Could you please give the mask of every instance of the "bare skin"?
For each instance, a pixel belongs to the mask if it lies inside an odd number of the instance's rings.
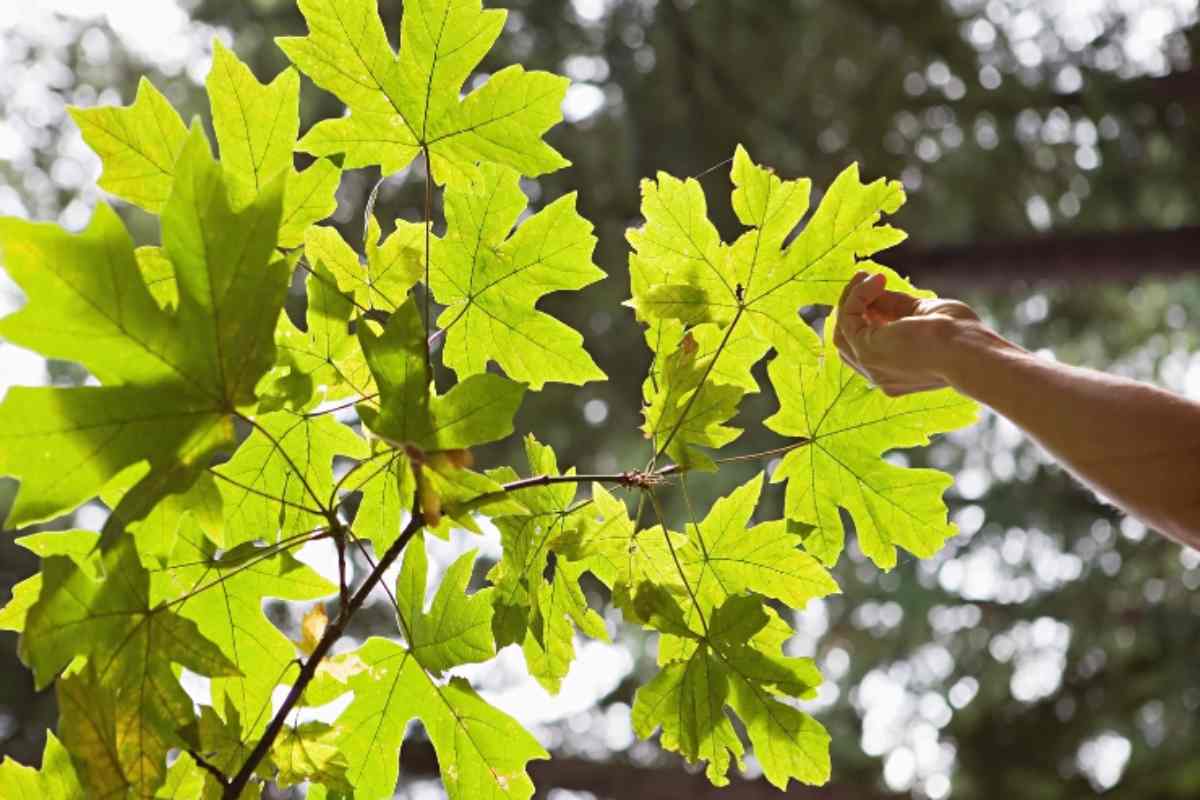
[[[990,330],[966,304],[952,300],[923,300],[887,289],[885,275],[860,272],[847,284],[839,306],[835,342],[845,361],[891,397],[949,386],[985,404],[1023,429],[1077,478],[1134,517],[1179,542],[1200,549],[1200,404],[1147,384],[1058,363],[1035,356]]]

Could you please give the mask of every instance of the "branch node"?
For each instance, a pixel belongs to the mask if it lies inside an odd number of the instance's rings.
[[[629,470],[621,474],[619,483],[624,486],[646,491],[662,485],[667,482],[666,477],[669,473],[662,471]]]

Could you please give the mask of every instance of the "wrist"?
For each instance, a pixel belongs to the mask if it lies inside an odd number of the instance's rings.
[[[981,380],[985,382],[989,374],[996,374],[992,362],[997,358],[1027,353],[1022,348],[1006,339],[977,319],[953,319],[948,321],[946,335],[941,337],[942,347],[939,356],[941,377],[949,385],[964,394],[978,398]]]

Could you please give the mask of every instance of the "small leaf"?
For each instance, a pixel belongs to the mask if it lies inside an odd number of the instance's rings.
[[[713,380],[714,360],[720,358],[723,351],[719,348],[708,354],[701,355],[695,335],[690,331],[682,340],[677,350],[668,354],[657,380],[647,379],[643,388],[645,398],[643,431],[657,451],[663,450],[679,464],[692,470],[713,471],[717,468],[710,457],[696,447],[720,448],[737,439],[742,431],[726,424],[736,413],[745,391],[741,386],[717,383]]]
[[[732,759],[740,764],[744,748],[726,713],[727,706],[735,712],[747,731],[756,756],[768,781],[785,791],[791,778],[812,785],[824,784],[829,778],[829,736],[819,722],[778,698],[812,697],[821,677],[810,660],[767,654],[745,635],[770,620],[757,597],[731,597],[714,613],[707,637],[683,657],[666,663],[658,675],[636,693],[631,718],[637,735],[647,738],[661,724],[663,747],[680,752],[688,761],[708,761],[707,776],[717,786],[728,784],[726,774]]]
[[[496,587],[493,629],[498,644],[520,643],[530,672],[550,693],[558,692],[575,656],[574,639],[576,627],[591,638],[608,640],[603,618],[590,609],[579,585],[586,563],[571,563],[565,553],[557,552],[559,542],[572,533],[582,519],[574,515],[571,507],[578,487],[565,483],[523,488],[518,495],[526,508],[515,514],[496,514],[491,518],[500,531],[503,549],[500,561],[488,575]],[[553,450],[530,435],[524,441],[530,472],[535,475],[557,476],[561,473]],[[492,470],[491,476],[505,481],[517,478],[511,469]],[[552,578],[546,577],[552,551],[555,555]]]
[[[177,160],[187,138],[187,129],[178,113],[147,78],[139,80],[136,98],[129,107],[103,107],[91,109],[70,108],[69,112],[79,127],[85,141],[100,157],[104,170],[98,183],[101,188],[152,213],[157,213],[163,208],[171,191],[174,180]]]
[[[836,582],[815,558],[799,549],[800,539],[787,535],[784,521],[767,522],[747,529],[760,497],[763,484],[763,474],[759,474],[727,497],[718,500],[703,521],[688,527],[689,545],[680,549],[679,558],[684,575],[705,615],[725,604],[727,599],[747,591],[779,600],[793,609],[802,609],[811,600],[839,592]],[[697,609],[688,605],[688,619],[692,619]]]
[[[644,622],[645,618],[635,607],[634,596],[640,586],[647,583],[675,595],[684,595],[686,591],[675,565],[671,547],[682,548],[687,540],[677,533],[666,532],[659,526],[637,531],[625,505],[599,484],[592,484],[593,506],[581,511],[583,530],[571,553],[572,557],[576,557],[613,590],[613,602],[624,611],[627,621]]]
[[[266,598],[305,602],[335,594],[338,588],[287,553],[252,545],[240,546],[216,559],[216,548],[191,523],[182,525],[178,545],[167,563],[153,575],[152,591],[167,602],[186,597],[177,606],[181,615],[194,622],[200,633],[219,648],[241,675],[215,678],[211,683],[213,703],[239,714],[246,727],[241,735],[248,738],[258,735],[269,721],[273,690],[295,676],[296,645],[274,625],[263,610]]]
[[[362,491],[362,498],[353,522],[355,534],[360,538],[371,541],[376,553],[385,553],[399,536],[404,515],[412,509],[416,487],[416,481],[411,463],[402,450],[383,449],[361,464],[345,487],[347,491]]]
[[[350,329],[354,308],[350,297],[342,293],[322,262],[312,267],[306,280],[307,297],[306,330],[300,331],[286,315],[281,315],[275,334],[278,357],[277,364],[264,380],[268,385],[259,387],[260,396],[269,395],[273,402],[260,402],[260,410],[276,410],[285,407],[299,412],[323,402],[353,396],[368,396],[374,394],[374,384],[365,360]]]
[[[311,655],[324,633],[329,621],[324,604],[318,603],[313,606],[303,617],[301,621],[301,638],[296,644],[299,650],[305,655]]]
[[[367,224],[366,259],[361,259],[334,228],[321,226],[310,227],[305,236],[305,252],[310,265],[323,267],[333,278],[339,289],[347,293],[358,307],[381,309],[390,313],[399,308],[407,298],[409,291],[423,275],[421,255],[424,251],[425,226],[398,220],[393,234],[380,244],[380,228],[373,216]]]

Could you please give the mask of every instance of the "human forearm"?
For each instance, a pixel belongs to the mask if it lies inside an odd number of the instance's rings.
[[[950,385],[996,410],[1026,431],[1076,476],[1133,515],[1178,540],[1200,548],[1200,405],[1149,385],[1036,357],[995,334],[978,322],[955,322],[953,331],[946,338],[943,376]]]

